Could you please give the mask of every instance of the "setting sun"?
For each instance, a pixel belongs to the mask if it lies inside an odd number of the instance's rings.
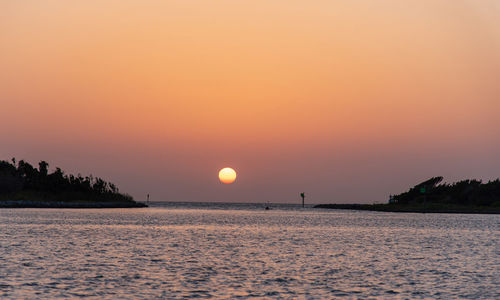
[[[356,0],[314,1],[92,0],[0,1],[0,253],[2,272],[0,299],[69,297],[110,298],[250,297],[331,299],[354,295],[358,298],[455,298],[500,299],[500,238],[500,184],[500,0]]]
[[[231,168],[227,167],[222,169],[219,172],[219,180],[224,183],[228,184],[234,182],[237,176],[235,170]]]

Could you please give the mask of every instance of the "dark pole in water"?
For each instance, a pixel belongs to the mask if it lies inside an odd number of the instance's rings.
[[[149,200],[150,196],[151,195],[147,194],[147,203],[149,206]]]
[[[302,198],[302,205],[303,209],[305,205],[304,202],[305,198],[305,194],[303,191],[300,195]]]

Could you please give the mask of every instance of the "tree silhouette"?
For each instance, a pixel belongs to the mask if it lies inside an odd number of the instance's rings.
[[[500,180],[498,179],[484,184],[479,180],[471,179],[464,180],[451,184],[439,184],[443,179],[443,177],[435,177],[416,185],[408,191],[392,197],[394,203],[402,204],[421,203],[425,201],[431,203],[468,205],[479,206],[500,206]],[[425,188],[423,194],[421,188]]]
[[[35,199],[47,201],[133,201],[132,196],[121,194],[115,185],[107,182],[101,178],[90,175],[83,178],[79,173],[77,176],[71,175],[65,175],[61,169],[57,168],[51,173],[49,173],[49,164],[45,161],[39,161],[38,169],[21,159],[16,166],[16,160],[14,157],[11,163],[7,161],[0,161],[0,200],[30,200]]]

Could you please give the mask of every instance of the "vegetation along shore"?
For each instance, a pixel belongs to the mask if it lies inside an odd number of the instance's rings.
[[[341,209],[363,210],[393,212],[445,213],[477,213],[500,214],[500,180],[498,179],[484,183],[478,180],[465,180],[450,184],[445,183],[440,184],[444,177],[435,177],[416,185],[408,191],[398,195],[390,196],[388,204],[320,204],[313,207],[318,208]]]
[[[12,158],[12,162],[4,161],[0,161],[0,208],[26,208],[30,207],[45,208],[114,208],[145,207],[145,204],[137,202],[129,195],[120,193],[118,188],[113,184],[105,181],[98,177],[89,176],[83,177],[80,175],[66,175],[60,168],[56,168],[51,174],[48,170],[49,164],[44,161],[40,161],[38,169],[22,159],[18,162]]]

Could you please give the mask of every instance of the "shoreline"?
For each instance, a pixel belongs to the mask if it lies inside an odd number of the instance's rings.
[[[446,213],[469,214],[500,214],[500,208],[494,207],[478,207],[456,206],[452,206],[444,207],[440,205],[435,205],[431,204],[427,205],[402,205],[380,204],[319,204],[313,206],[313,208],[330,209],[357,210],[403,213]]]
[[[0,209],[5,208],[93,208],[97,209],[102,208],[136,208],[149,207],[146,204],[138,202],[126,202],[112,201],[108,202],[104,201],[88,202],[84,202],[48,201],[31,201],[23,200],[19,201],[11,200],[9,201],[0,201]]]

